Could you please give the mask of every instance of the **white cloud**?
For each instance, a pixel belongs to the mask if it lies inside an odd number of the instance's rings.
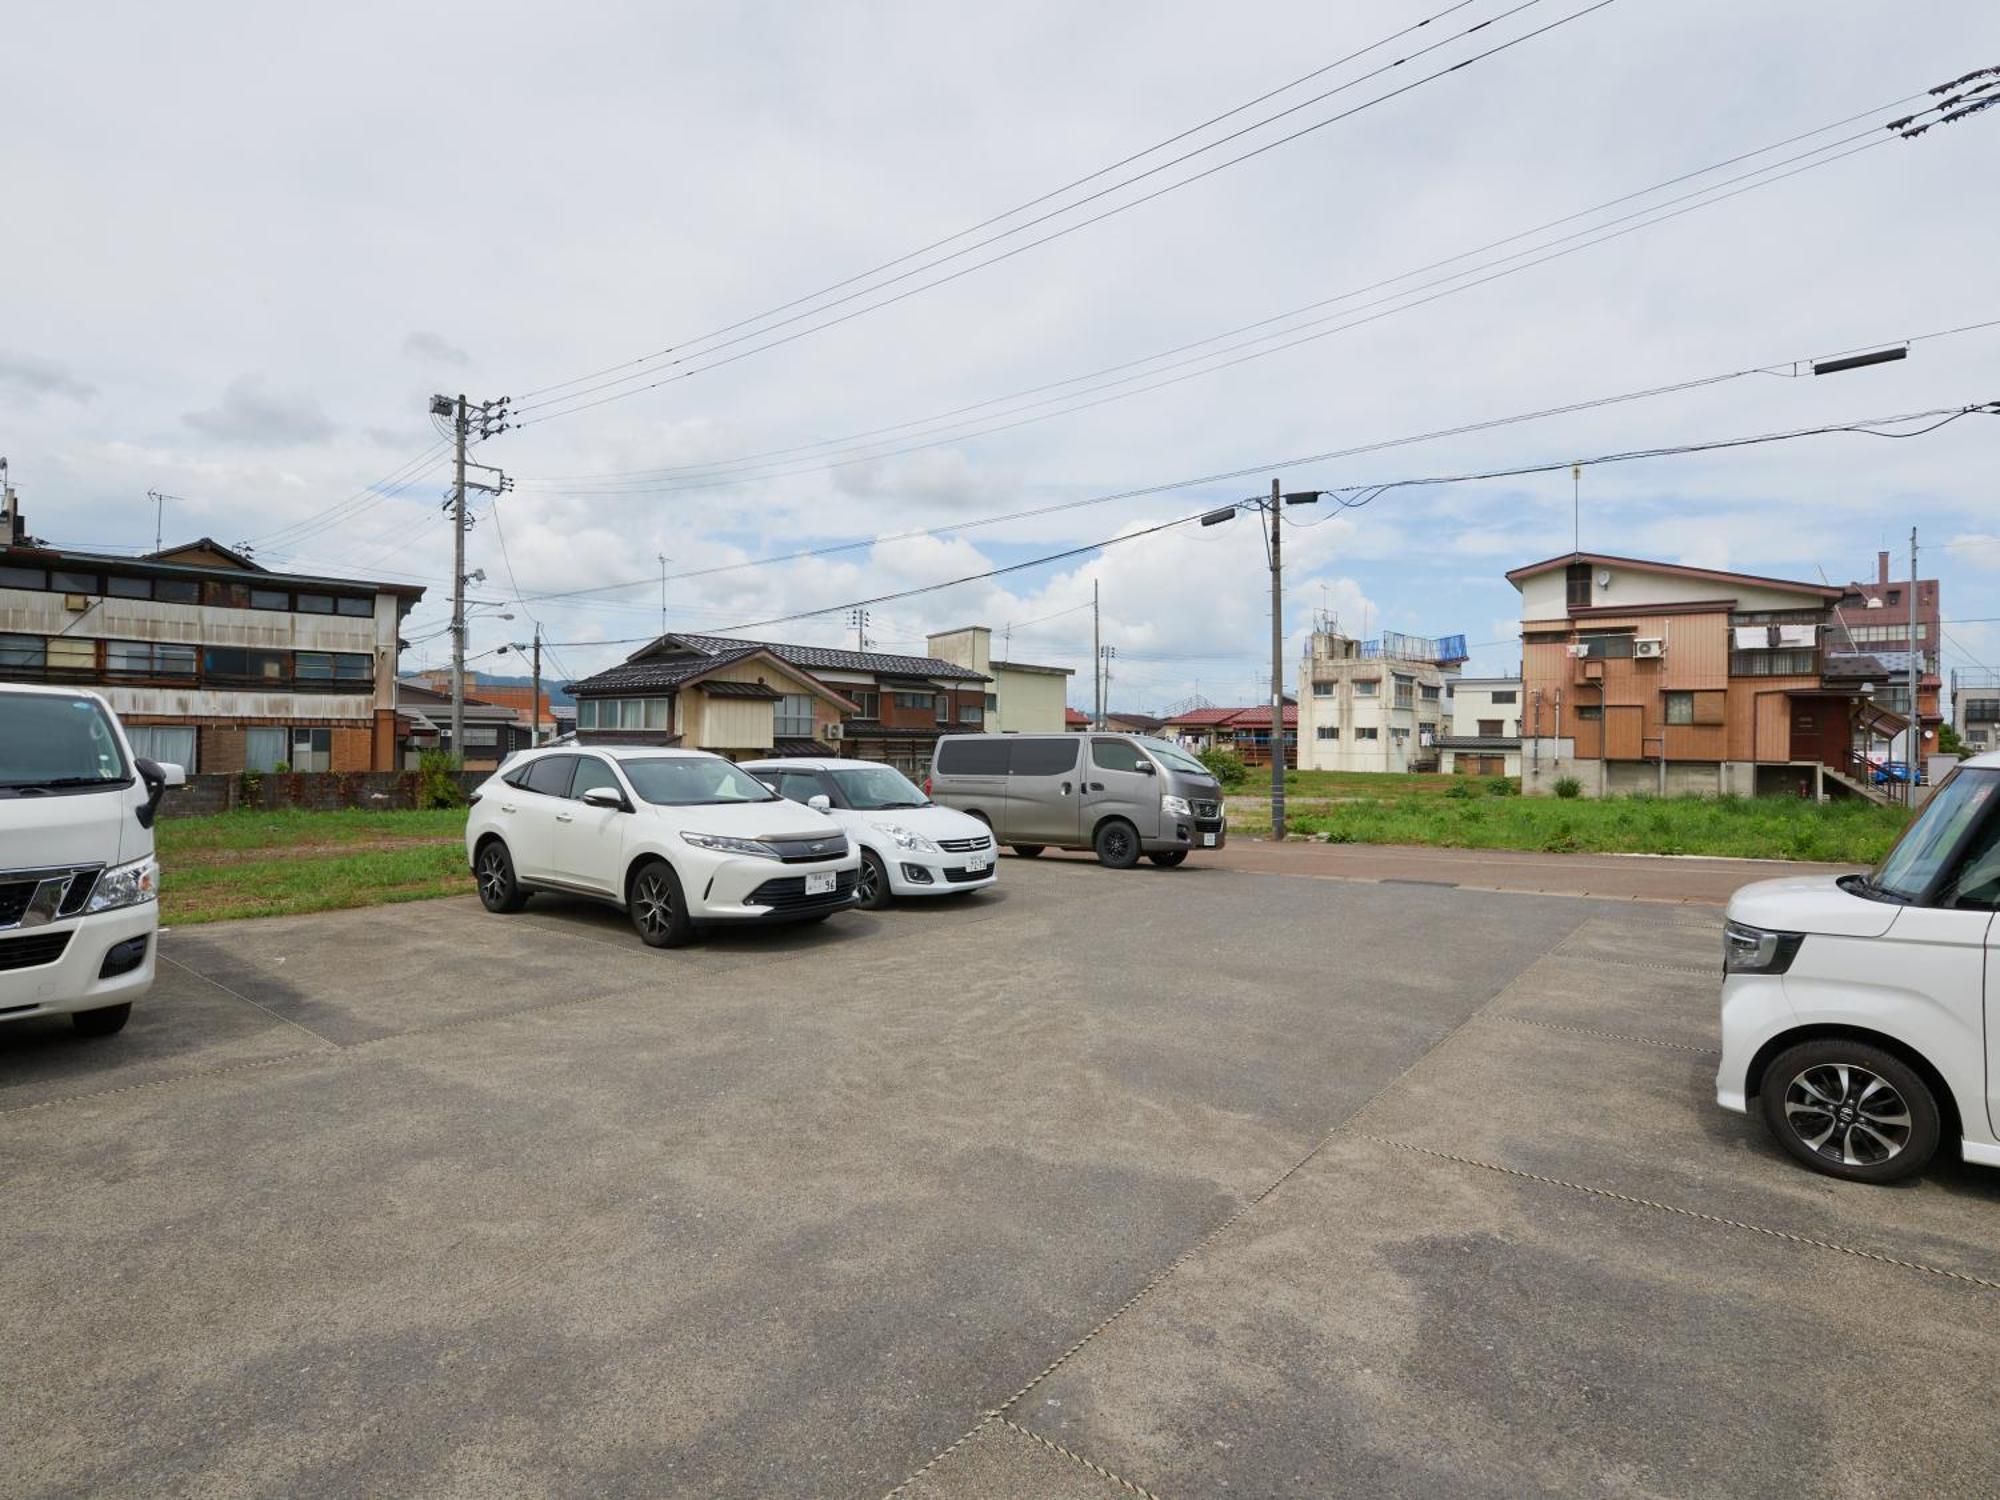
[[[409,332],[403,342],[403,352],[421,360],[457,367],[470,365],[470,357],[464,350],[437,333],[421,330]]]
[[[182,422],[202,435],[222,443],[253,447],[286,447],[322,442],[336,432],[314,396],[300,392],[280,390],[262,376],[246,375],[231,381],[217,404],[211,408],[183,413]]]

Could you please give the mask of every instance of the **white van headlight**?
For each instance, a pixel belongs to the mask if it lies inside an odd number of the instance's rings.
[[[1803,934],[1762,929],[1732,920],[1725,923],[1724,942],[1724,968],[1727,973],[1784,974],[1789,968],[1803,940]]]
[[[772,846],[756,840],[683,831],[679,837],[691,845],[711,851],[766,858],[777,860],[783,857]]]
[[[155,859],[149,857],[132,863],[106,870],[100,876],[85,909],[86,915],[133,906],[155,901],[158,893],[159,867]]]
[[[1192,809],[1188,799],[1173,795],[1163,795],[1161,799],[1161,810],[1164,815],[1172,817],[1185,818],[1192,816]]]
[[[929,838],[896,824],[878,825],[879,830],[885,834],[901,849],[908,851],[933,854],[939,852],[937,847]]]

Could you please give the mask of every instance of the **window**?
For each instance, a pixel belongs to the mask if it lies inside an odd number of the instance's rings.
[[[1322,698],[1335,696],[1338,684],[1334,681],[1314,680],[1312,687],[1313,695],[1317,698]]]
[[[156,579],[153,583],[153,597],[155,601],[182,604],[199,604],[201,595],[200,585],[195,581],[178,579]]]
[[[586,791],[599,787],[610,788],[623,796],[623,790],[608,764],[597,756],[580,756],[576,758],[575,772],[569,795],[580,800]]]
[[[982,723],[985,711],[981,704],[962,704],[959,711],[959,719],[962,724],[978,725]]]
[[[619,699],[585,699],[578,702],[578,729],[664,729],[669,727],[671,718],[671,699],[666,697]]]
[[[1437,701],[1440,697],[1440,686],[1432,684],[1419,684],[1419,697],[1424,701]]]
[[[299,593],[296,597],[296,608],[299,612],[319,614],[334,614],[334,599],[330,596],[317,594]]]
[[[253,685],[284,683],[290,663],[285,653],[222,647],[207,647],[202,650],[202,671],[205,678]],[[331,657],[324,653],[297,653],[296,675],[300,679],[330,679],[332,675]],[[324,667],[320,670],[309,669],[308,661],[315,658]]]
[[[1141,751],[1130,741],[1114,739],[1097,739],[1092,742],[1092,763],[1094,767],[1105,770],[1132,773],[1140,773],[1142,766],[1149,765]]]
[[[568,795],[574,770],[579,757],[571,755],[556,755],[542,757],[530,765],[520,785],[526,790],[549,796],[564,797]]]
[[[53,592],[95,594],[100,593],[102,580],[99,575],[92,573],[65,571],[58,570],[51,573],[50,587]]]
[[[857,706],[855,717],[862,720],[874,721],[879,718],[879,692],[875,690],[859,690],[847,694]]]
[[[814,700],[811,694],[785,694],[774,703],[774,735],[779,738],[810,739],[814,734]]]
[[[897,692],[891,695],[894,705],[899,708],[921,710],[933,707],[935,695],[927,693]]]
[[[1816,676],[1818,669],[1818,653],[1810,649],[1775,650],[1734,650],[1730,656],[1730,672],[1732,676]]]
[[[0,764],[5,764],[8,780],[18,783],[37,783],[74,778],[107,786],[129,784],[129,773],[115,739],[109,715],[92,699],[64,695],[14,695],[0,719]]]
[[[0,634],[0,668],[44,667],[46,659],[45,638],[35,635],[13,634]]]
[[[1518,703],[1518,691],[1513,689],[1493,690],[1490,694],[1491,704],[1498,705],[1506,704],[1510,705]]]
[[[948,695],[943,693],[937,693],[935,699],[936,721],[942,725],[950,723],[950,701]]]
[[[590,699],[578,699],[577,704],[577,729],[593,729],[597,727],[598,711],[598,700]]]
[[[944,741],[938,748],[937,769],[939,775],[992,776],[1006,775],[1008,769],[1010,742],[997,736]]]
[[[1586,563],[1574,563],[1567,566],[1565,571],[1566,591],[1566,604],[1571,607],[1588,607],[1591,603],[1591,566]]]
[[[889,766],[876,765],[863,768],[840,768],[829,773],[846,807],[866,811],[907,810],[929,805],[926,795],[899,770]]]
[[[1894,606],[1901,603],[1901,589],[1892,589],[1887,591],[1885,601],[1888,606]]]
[[[356,596],[339,596],[335,602],[335,612],[342,616],[360,618],[372,618],[374,614],[374,603],[371,598]]]
[[[1502,736],[1505,732],[1503,719],[1478,719],[1477,724],[1477,735],[1484,737],[1493,737]]]
[[[1376,697],[1379,693],[1379,679],[1356,679],[1354,683],[1354,692],[1357,697]]]
[[[69,637],[49,637],[47,644],[47,666],[52,669],[60,669],[79,672],[94,672],[97,664],[97,644],[94,639]]]
[[[326,728],[298,728],[293,731],[290,764],[294,772],[324,772],[330,770],[331,730]]]
[[[119,576],[113,575],[107,579],[107,593],[113,597],[143,599],[150,599],[153,593],[152,580],[145,578]]]
[[[106,668],[108,672],[193,678],[196,673],[196,648],[188,645],[142,642],[106,642]]]
[[[1575,711],[1578,721],[1600,721],[1602,717],[1602,705],[1578,705]]]
[[[250,608],[250,587],[245,583],[209,581],[203,584],[203,601],[206,605],[214,607]]]
[[[652,804],[673,806],[768,803],[779,799],[760,781],[729,761],[703,756],[624,759],[620,765],[639,796]]]
[[[252,772],[268,773],[275,772],[281,763],[287,763],[289,736],[287,729],[276,727],[252,727],[245,731],[245,769]]]
[[[1023,738],[1010,743],[1009,771],[1016,776],[1042,775],[1049,776],[1073,773],[1078,765],[1079,736]]]
[[[164,725],[133,726],[128,724],[126,730],[134,756],[165,764],[179,765],[191,775],[196,769],[196,731],[194,726]]]
[[[1373,725],[1365,727],[1357,727],[1354,731],[1354,738],[1358,741],[1379,741],[1379,729]]]
[[[998,693],[985,693],[984,698],[984,707],[989,712],[997,712],[999,707]]]
[[[1414,686],[1413,679],[1398,675],[1393,678],[1393,705],[1398,708],[1407,708],[1414,705]]]
[[[0,588],[35,590],[47,589],[48,575],[44,569],[12,566],[0,566]]]
[[[1630,633],[1579,634],[1578,643],[1585,648],[1585,654],[1592,659],[1631,659],[1634,654],[1634,636]]]
[[[249,599],[249,604],[252,609],[272,611],[288,611],[290,607],[290,595],[287,591],[279,590],[251,588]]]
[[[1664,694],[1664,721],[1670,725],[1692,725],[1694,721],[1694,694],[1690,691],[1671,691]]]
[[[1338,726],[1328,725],[1322,725],[1316,727],[1316,738],[1322,741],[1338,741],[1340,737],[1340,730]]]

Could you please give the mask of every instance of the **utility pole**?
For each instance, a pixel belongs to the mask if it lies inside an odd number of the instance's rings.
[[[1283,707],[1282,538],[1282,508],[1280,482],[1274,477],[1269,498],[1271,597],[1271,796],[1272,834],[1274,841],[1282,842],[1286,836],[1285,815]]]
[[[1908,777],[1905,783],[1906,804],[1914,809],[1916,802],[1916,788],[1922,750],[1922,728],[1918,696],[1923,652],[1917,633],[1918,609],[1918,555],[1917,528],[1912,526],[1910,542],[1911,567],[1908,594],[1909,636],[1908,685],[1910,719],[1907,734],[1908,748],[1906,754]]]
[[[667,633],[667,581],[666,566],[669,560],[665,554],[655,554],[661,568],[660,619],[660,633],[663,638]]]
[[[467,443],[475,428],[482,441],[506,429],[509,398],[471,405],[462,392],[455,398],[435,394],[430,401],[431,414],[451,419],[454,450],[454,486],[446,505],[452,512],[454,544],[452,634],[452,704],[451,735],[452,753],[462,768],[464,761],[464,721],[466,636],[465,567],[465,538],[468,527],[466,499],[469,486],[496,496],[512,488],[512,481],[494,469],[494,483],[467,482]],[[472,465],[483,470],[490,466]]]
[[[1095,728],[1108,729],[1108,705],[1109,685],[1112,678],[1112,662],[1116,659],[1117,649],[1116,645],[1103,645],[1098,650],[1098,694],[1097,701],[1099,721]]]
[[[856,632],[856,650],[863,653],[867,650],[866,630],[870,620],[869,612],[864,608],[857,608],[848,611],[847,623],[853,626]]]
[[[541,730],[542,710],[541,626],[537,620],[532,637],[532,680],[530,743],[531,748],[538,745]]]
[[[1104,726],[1104,704],[1103,700],[1101,624],[1099,582],[1093,579],[1093,652],[1094,672],[1093,683],[1094,697],[1093,728],[1101,730]]]

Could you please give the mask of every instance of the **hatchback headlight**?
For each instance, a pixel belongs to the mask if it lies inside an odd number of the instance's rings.
[[[1724,968],[1727,973],[1784,974],[1790,967],[1803,941],[1803,934],[1762,929],[1735,921],[1727,921],[1724,932]]]
[[[908,851],[933,854],[939,852],[933,841],[911,830],[895,824],[878,825],[880,831],[888,835],[898,848]]]
[[[1192,816],[1192,809],[1188,799],[1173,795],[1163,795],[1161,799],[1161,812],[1168,817],[1186,818]]]
[[[130,907],[156,901],[158,893],[159,865],[151,857],[107,870],[101,874],[85,909],[88,914]]]
[[[768,844],[756,840],[683,831],[680,835],[682,840],[694,846],[711,851],[765,858],[776,860],[782,857],[777,850]]]

